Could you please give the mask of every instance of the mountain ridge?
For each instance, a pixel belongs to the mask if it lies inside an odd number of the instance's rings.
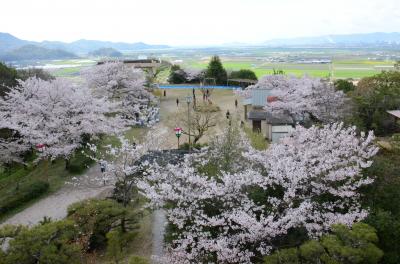
[[[3,54],[0,54],[0,59],[6,61],[13,61],[36,60],[41,60],[62,59],[68,59],[79,58],[74,54],[61,49],[50,49],[31,44],[27,44],[9,51]]]
[[[10,33],[0,32],[0,53],[5,53],[10,51],[21,47],[27,45],[34,45],[45,48],[50,49],[61,49],[70,52],[80,54],[85,54],[96,50],[104,47],[111,48],[115,49],[119,51],[141,50],[150,49],[159,49],[170,48],[166,45],[153,45],[140,42],[133,43],[119,42],[92,40],[82,39],[71,42],[51,41],[47,41],[47,40],[39,42],[24,40],[14,36]]]
[[[334,34],[315,36],[308,37],[286,38],[273,39],[266,41],[262,43],[263,45],[274,46],[292,46],[299,45],[297,46],[312,45],[363,45],[377,45],[381,44],[394,45],[400,45],[400,32],[374,32],[372,33],[343,34]]]

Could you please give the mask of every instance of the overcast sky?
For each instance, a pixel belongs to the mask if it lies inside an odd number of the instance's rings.
[[[10,0],[1,2],[0,17],[0,32],[8,32],[22,39],[39,41],[44,40],[56,40],[69,42],[83,38],[88,39],[133,42],[141,41],[152,44],[187,45],[213,45],[234,42],[257,43],[276,38],[286,38],[332,34],[363,33],[380,31],[385,32],[400,31],[400,0],[208,0],[50,0]]]

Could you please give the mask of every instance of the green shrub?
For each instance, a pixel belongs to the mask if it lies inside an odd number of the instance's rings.
[[[134,238],[136,234],[132,232],[130,233],[124,233],[119,230],[112,230],[106,234],[107,241],[107,245],[106,256],[112,260],[116,263],[118,263],[123,259],[127,252],[126,251],[127,246]]]
[[[207,144],[195,143],[191,143],[191,147],[192,149],[196,149],[200,150],[203,147],[207,146]],[[179,149],[185,150],[189,150],[189,144],[186,142],[182,144],[180,144]]]
[[[110,231],[119,229],[122,233],[126,233],[131,230],[137,228],[137,220],[136,218],[137,214],[131,209],[124,208],[122,205],[113,200],[102,200],[92,199],[75,203],[68,207],[68,218],[74,221],[78,225],[80,233],[86,242],[85,249],[89,251],[98,248],[105,247],[107,240],[106,236]]]
[[[130,264],[150,264],[150,263],[146,258],[138,256],[134,256],[130,258],[129,263]]]
[[[66,167],[69,172],[73,174],[80,174],[84,172],[88,167],[94,163],[94,160],[88,157],[80,151],[77,151],[77,152],[69,161]]]
[[[356,87],[355,86],[352,81],[340,79],[334,82],[334,85],[337,90],[340,90],[346,93],[354,91]]]
[[[248,79],[257,81],[257,77],[253,70],[247,69],[242,69],[238,71],[232,71],[229,76],[230,79]]]
[[[375,264],[379,262],[383,255],[383,253],[376,245],[378,238],[374,228],[364,223],[355,223],[351,229],[344,225],[340,224],[336,224],[332,226],[332,234],[327,234],[322,236],[319,241],[313,240],[306,242],[299,247],[295,247],[276,251],[271,255],[265,257],[264,263],[267,264],[323,263],[327,264],[334,263],[358,264],[365,263]]]
[[[0,202],[0,216],[38,197],[47,192],[49,188],[49,183],[41,181],[37,181],[30,184],[31,185],[24,186],[10,196],[3,198]]]
[[[3,252],[3,256],[1,256],[0,263],[9,264],[19,263],[28,264],[42,263],[63,264],[68,264],[81,263],[81,253],[80,246],[75,242],[78,235],[76,227],[74,223],[70,221],[59,221],[50,223],[42,225],[38,225],[31,228],[20,228],[11,236],[15,238],[10,241],[7,251]],[[0,229],[0,234],[9,232],[11,228],[6,226]],[[2,231],[7,228],[6,232]]]
[[[374,157],[374,163],[366,171],[366,176],[373,177],[375,181],[363,189],[363,203],[366,208],[369,208],[370,212],[366,222],[375,228],[378,232],[379,242],[377,246],[385,252],[381,263],[390,264],[400,263],[400,175],[400,156],[396,149],[388,150],[382,149],[378,155]],[[397,136],[392,137],[394,141]]]

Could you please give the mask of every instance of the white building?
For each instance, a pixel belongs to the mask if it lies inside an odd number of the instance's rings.
[[[266,139],[272,142],[276,142],[282,137],[293,130],[294,124],[294,120],[289,115],[283,114],[274,114],[267,112],[264,108],[268,103],[268,98],[274,97],[271,94],[271,90],[267,89],[255,89],[250,91],[251,95],[243,101],[244,109],[244,119],[249,123],[252,128],[254,132],[258,132],[263,134]]]

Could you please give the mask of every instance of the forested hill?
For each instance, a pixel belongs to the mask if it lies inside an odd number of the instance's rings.
[[[50,49],[41,47],[34,45],[26,45],[7,52],[4,54],[0,55],[0,59],[4,61],[10,61],[33,60],[43,60],[64,59],[77,58],[78,56],[72,53],[59,49]]]

